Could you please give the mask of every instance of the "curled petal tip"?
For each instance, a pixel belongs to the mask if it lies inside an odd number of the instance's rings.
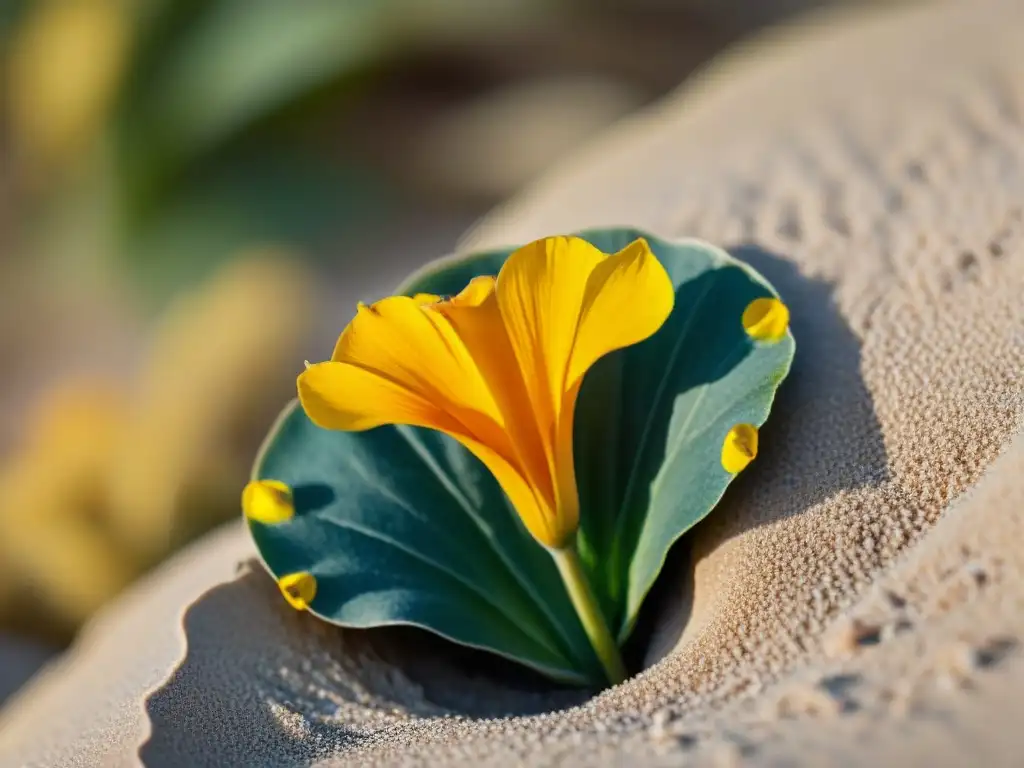
[[[749,336],[758,341],[773,342],[779,341],[786,333],[789,323],[789,310],[781,301],[773,297],[757,298],[747,306],[742,315],[742,325]]]
[[[294,516],[294,506],[292,492],[289,486],[282,482],[275,480],[259,480],[248,483],[245,487],[242,494],[242,505],[245,516],[251,520],[270,525],[285,522]]]
[[[283,575],[278,581],[278,585],[287,602],[294,608],[301,611],[308,609],[317,592],[317,580],[311,573],[303,571]]]
[[[732,475],[742,471],[757,456],[758,448],[758,429],[751,424],[737,424],[730,429],[726,436],[722,446],[721,461],[723,468]]]
[[[412,300],[419,305],[430,305],[438,303],[442,300],[442,297],[436,294],[424,293],[417,293],[412,296]]]

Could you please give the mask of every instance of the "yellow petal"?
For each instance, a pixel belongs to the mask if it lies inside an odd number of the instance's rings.
[[[472,279],[468,285],[457,295],[442,306],[469,307],[475,307],[480,306],[491,299],[494,293],[496,282],[496,278],[492,276],[479,276]]]
[[[496,401],[508,439],[510,463],[505,467],[496,466],[494,458],[486,455],[480,448],[463,441],[491,470],[513,503],[528,529],[540,541],[549,546],[565,537],[556,524],[553,478],[522,374],[507,335],[496,297],[494,277],[475,278],[458,296],[436,308],[444,316],[470,353]]]
[[[297,386],[300,403],[311,421],[322,428],[349,431],[362,431],[386,424],[406,424],[436,428],[454,426],[451,418],[436,406],[404,387],[380,375],[347,363],[325,362],[309,366],[298,378]]]
[[[294,515],[294,507],[291,489],[285,483],[275,480],[261,480],[248,483],[243,490],[242,497],[243,511],[247,518],[266,524],[277,524],[291,519]]]
[[[425,305],[434,304],[441,301],[441,297],[439,295],[426,293],[418,293],[412,296],[413,302],[420,305]]]
[[[737,424],[730,429],[725,438],[722,449],[721,462],[724,469],[731,474],[735,474],[741,471],[756,457],[758,449],[758,429],[751,424]]]
[[[299,397],[309,416],[317,424],[333,429],[362,430],[385,424],[407,424],[438,429],[454,435],[471,435],[507,456],[508,441],[501,428],[501,416],[489,390],[465,346],[442,314],[407,297],[389,297],[369,307],[363,306],[341,336],[333,356],[334,365],[310,368],[299,377]]]
[[[672,312],[675,296],[671,279],[642,237],[596,265],[588,278],[568,378],[569,387],[579,381],[594,363],[609,352],[635,344],[653,335],[664,323]]]
[[[789,322],[789,310],[781,301],[772,297],[755,299],[746,308],[742,316],[742,323],[745,330],[752,338],[760,341],[775,342],[780,340],[786,333]]]
[[[282,594],[290,605],[297,610],[307,610],[315,597],[317,589],[317,580],[311,573],[303,571],[287,574],[277,581]]]
[[[562,542],[575,530],[578,523],[578,499],[573,462],[572,437],[575,403],[582,377],[590,366],[604,354],[649,337],[669,316],[675,296],[670,280],[644,241],[640,239],[610,258],[580,237],[552,237],[529,244],[512,253],[497,278],[496,295],[507,336],[523,378],[534,420],[554,487],[555,531]]]
[[[532,536],[545,546],[557,548],[563,546],[567,536],[575,531],[575,521],[571,530],[566,530],[561,519],[554,513],[550,498],[544,496],[543,487],[527,479],[520,464],[513,464],[486,446],[474,440],[463,438],[459,439],[491,472],[509,499],[523,523]],[[544,484],[550,486],[550,480],[546,480]]]
[[[499,274],[496,290],[497,300],[508,336],[527,388],[541,434],[550,448],[554,446],[558,413],[561,409],[567,374],[590,272],[606,258],[595,246],[577,237],[551,237],[528,244],[512,253]]]
[[[311,421],[324,428],[348,431],[359,431],[387,424],[404,424],[435,429],[450,435],[468,448],[488,469],[499,483],[532,534],[542,541],[551,540],[552,536],[543,499],[538,497],[539,486],[526,480],[518,462],[501,452],[507,449],[507,439],[500,440],[498,446],[488,445],[478,439],[448,413],[381,377],[345,363],[326,362],[310,366],[298,379],[299,400]]]
[[[354,365],[392,383],[462,419],[477,420],[477,415],[500,423],[500,417],[492,396],[464,344],[440,314],[405,297],[390,297],[369,307],[363,306],[341,336],[332,357],[334,361]]]
[[[578,497],[572,454],[572,423],[576,391],[566,382],[589,276],[606,258],[605,254],[583,239],[576,237],[550,237],[525,245],[511,254],[500,271],[495,289],[497,303],[513,356],[520,371],[538,443],[531,451],[542,454],[553,489],[549,515],[553,537],[547,545],[558,549],[567,543],[578,527]]]

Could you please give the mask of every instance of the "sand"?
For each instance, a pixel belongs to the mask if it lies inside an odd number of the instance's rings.
[[[79,647],[0,715],[0,765],[290,765],[459,764],[488,765],[667,764],[1017,765],[1024,742],[1024,457],[1024,91],[1024,5],[988,1],[849,15],[778,33],[726,58],[675,96],[614,130],[481,223],[465,246],[505,243],[596,224],[633,224],[666,235],[695,235],[720,243],[761,270],[789,302],[800,351],[763,436],[763,454],[677,556],[648,616],[652,634],[645,673],[574,708],[573,694],[527,690],[520,675],[482,665],[412,632],[339,632],[286,609],[263,573],[243,564],[252,554],[241,528],[231,526],[182,554],[95,622]]]

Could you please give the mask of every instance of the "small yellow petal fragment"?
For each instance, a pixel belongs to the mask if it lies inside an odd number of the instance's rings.
[[[287,602],[294,608],[300,611],[308,609],[316,594],[317,584],[316,578],[309,572],[302,571],[285,575],[278,580],[279,587]]]
[[[742,316],[742,324],[748,335],[759,341],[776,342],[783,338],[786,333],[789,322],[789,310],[781,301],[772,297],[755,299],[745,309]]]
[[[731,474],[739,473],[756,457],[758,448],[758,429],[751,424],[737,424],[731,428],[727,434],[722,447],[721,462],[725,470]]]
[[[415,303],[422,305],[427,305],[439,303],[441,299],[440,295],[425,293],[417,293],[412,298]]]
[[[449,300],[448,305],[464,307],[478,307],[491,296],[496,286],[496,279],[492,276],[478,276],[473,278],[461,292]]]
[[[291,489],[285,483],[275,480],[261,480],[251,482],[246,485],[242,494],[242,503],[244,514],[250,519],[265,524],[276,524],[284,522],[294,517],[294,505]]]

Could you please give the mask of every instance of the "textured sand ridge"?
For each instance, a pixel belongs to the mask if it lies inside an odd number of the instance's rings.
[[[923,6],[785,34],[723,62],[682,93],[620,128],[483,223],[466,245],[494,245],[599,224],[632,224],[665,235],[695,235],[720,243],[765,273],[791,306],[799,354],[763,437],[763,453],[679,555],[658,593],[646,673],[573,709],[571,694],[546,695],[508,686],[508,675],[464,671],[448,649],[401,632],[340,633],[287,610],[262,572],[231,570],[252,552],[239,529],[228,529],[177,560],[95,625],[76,655],[28,691],[0,720],[0,765],[129,764],[139,756],[150,765],[353,764],[676,764],[892,763],[1013,765],[1024,747],[1024,550],[1024,365],[1024,5],[992,2]]]

